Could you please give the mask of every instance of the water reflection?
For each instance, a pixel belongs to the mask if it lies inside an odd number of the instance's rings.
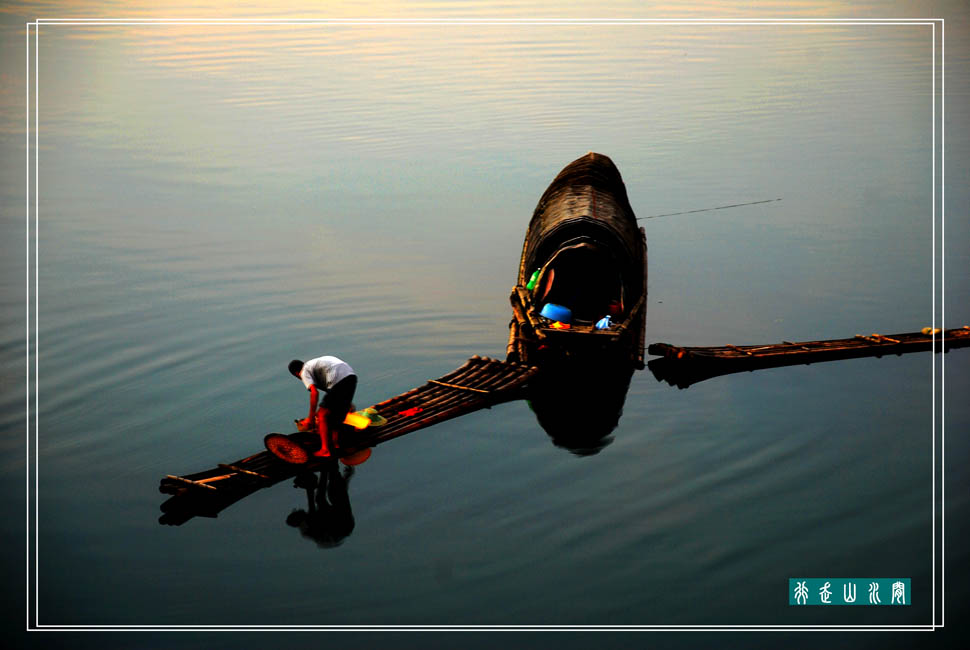
[[[528,402],[538,422],[556,446],[567,450],[578,456],[588,456],[596,454],[613,442],[611,434],[619,422],[634,370],[632,365],[606,365],[590,363],[559,367],[554,371],[540,374],[530,388]]]
[[[319,471],[319,476],[314,472],[304,472],[296,477],[293,484],[294,488],[306,490],[307,508],[293,510],[286,518],[287,525],[298,529],[303,537],[313,540],[321,548],[333,548],[339,546],[353,531],[355,524],[349,497],[349,483],[354,474],[354,466],[346,466],[342,473],[336,460],[331,461]]]

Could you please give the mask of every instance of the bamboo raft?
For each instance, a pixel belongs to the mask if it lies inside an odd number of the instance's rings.
[[[504,402],[522,398],[525,385],[538,370],[534,367],[475,355],[460,367],[438,379],[430,380],[423,385],[371,406],[387,421],[384,425],[368,427],[360,431],[349,429],[341,434],[339,455],[343,457],[447,420]],[[214,517],[227,507],[258,490],[295,476],[299,473],[321,469],[327,461],[314,459],[303,465],[284,463],[266,450],[230,463],[222,463],[211,469],[183,476],[169,475],[161,479],[159,491],[173,496],[162,504],[161,524],[180,525],[195,516]],[[319,441],[315,433],[297,432],[288,436],[295,441],[309,445]]]
[[[663,343],[650,344],[648,353],[661,358],[649,361],[648,366],[658,380],[682,388],[716,376],[760,369],[864,357],[877,357],[932,350],[942,353],[950,349],[970,346],[970,325],[959,328],[946,330],[926,328],[919,332],[885,335],[877,334],[865,335],[857,334],[852,338],[802,342],[784,341],[778,344],[738,346],[730,345],[706,347],[681,347]]]

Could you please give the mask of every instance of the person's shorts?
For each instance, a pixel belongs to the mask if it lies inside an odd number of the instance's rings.
[[[344,419],[350,408],[357,386],[357,375],[348,375],[335,384],[330,390],[326,392],[320,403],[321,408],[326,408],[329,412],[330,426],[339,425]]]

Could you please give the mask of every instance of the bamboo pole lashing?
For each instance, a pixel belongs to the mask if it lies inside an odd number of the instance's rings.
[[[449,393],[448,388],[452,386],[464,386],[473,385],[477,383],[480,376],[485,373],[485,365],[478,365],[477,367],[470,369],[466,372],[459,375],[445,377],[440,380],[429,380],[425,385],[422,397],[425,402],[429,402]],[[447,377],[448,381],[444,381]]]
[[[453,402],[460,402],[469,399],[467,395],[462,393],[451,390],[443,389],[429,396],[423,403],[423,411],[429,413],[435,408],[443,404],[449,404]],[[483,398],[470,398],[473,399],[485,399]]]
[[[490,391],[472,387],[443,382],[436,380],[430,380],[429,384],[430,383],[436,384],[442,386],[455,389],[475,392],[485,394],[490,394]]]
[[[216,479],[193,480],[178,476],[172,475],[166,475],[166,478],[176,481],[212,490],[217,490],[217,488],[205,482]],[[228,476],[218,478],[227,478]]]
[[[249,475],[263,479],[268,479],[269,477],[263,474],[253,471],[239,467],[235,465],[229,464],[224,464],[220,463],[218,467],[225,469],[231,470],[239,473]]]
[[[889,337],[874,333],[872,336],[880,341],[886,341],[895,344],[902,343],[899,340]]]

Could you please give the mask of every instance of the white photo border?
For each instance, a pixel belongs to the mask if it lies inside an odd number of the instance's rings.
[[[322,631],[490,631],[494,632],[565,631],[589,632],[660,631],[753,631],[757,632],[802,631],[856,632],[877,631],[934,631],[945,627],[945,508],[940,507],[945,501],[945,354],[940,355],[939,369],[932,353],[932,464],[932,622],[926,625],[307,625],[79,625],[41,624],[39,618],[39,511],[36,497],[39,489],[39,256],[39,99],[40,27],[73,26],[168,25],[402,25],[472,26],[495,25],[674,25],[687,26],[732,25],[739,26],[808,25],[931,26],[932,30],[932,306],[933,347],[935,351],[937,322],[945,326],[945,18],[891,18],[869,19],[820,18],[708,19],[618,19],[608,18],[568,19],[455,19],[433,18],[407,19],[188,19],[38,18],[26,24],[26,460],[26,632],[133,631],[137,632]],[[939,572],[937,561],[937,529],[940,548]],[[939,105],[937,101],[937,77],[939,81]],[[940,302],[937,311],[938,277]],[[938,591],[940,603],[938,620],[937,599]],[[937,209],[939,191],[939,232]],[[937,394],[937,377],[941,388]]]

